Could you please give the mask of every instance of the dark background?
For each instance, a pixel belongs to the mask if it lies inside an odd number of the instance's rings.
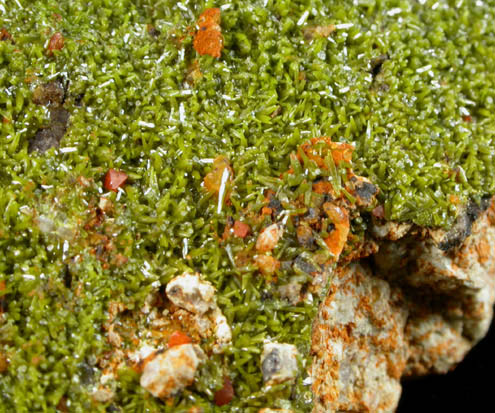
[[[455,370],[445,375],[439,376],[432,376],[420,379],[404,381],[402,396],[397,413],[407,413],[442,412],[454,413],[458,412],[467,413],[474,413],[495,412],[495,325],[492,324],[487,336],[473,348]]]

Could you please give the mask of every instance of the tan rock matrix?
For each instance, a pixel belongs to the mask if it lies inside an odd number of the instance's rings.
[[[480,205],[469,204],[450,232],[428,230],[401,224],[375,222],[374,235],[379,248],[376,254],[349,265],[338,267],[332,276],[327,296],[322,303],[313,327],[313,391],[315,395],[314,412],[395,412],[401,393],[400,378],[407,376],[421,376],[433,373],[445,373],[454,368],[474,345],[485,336],[491,322],[495,297],[495,202],[484,199]]]

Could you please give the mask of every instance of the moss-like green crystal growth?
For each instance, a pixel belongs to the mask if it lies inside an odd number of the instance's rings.
[[[86,0],[0,0],[0,98],[0,277],[5,283],[0,304],[0,357],[9,366],[0,374],[1,412],[74,411],[182,412],[193,406],[203,406],[206,411],[255,412],[262,407],[292,408],[297,411],[311,411],[311,389],[298,378],[295,393],[289,384],[263,392],[259,361],[262,342],[268,338],[295,344],[307,357],[316,302],[294,305],[270,296],[266,282],[252,267],[241,271],[232,264],[232,253],[245,247],[239,239],[229,247],[218,242],[228,218],[261,209],[264,190],[290,168],[290,155],[308,138],[325,135],[336,141],[355,142],[355,173],[369,177],[379,188],[387,219],[408,220],[427,226],[449,226],[460,204],[495,192],[495,3],[454,0],[262,0],[258,1]],[[218,302],[233,327],[233,347],[203,367],[198,382],[168,407],[139,387],[139,377],[130,369],[121,371],[112,401],[100,404],[91,399],[91,385],[99,379],[94,360],[111,350],[102,329],[110,300],[122,302],[130,309],[139,309],[150,291],[188,268],[198,270],[219,289]],[[63,107],[71,113],[69,126],[59,146],[45,153],[27,152],[36,131],[50,123],[50,109],[31,100],[36,86],[56,80],[68,87]],[[196,55],[190,36],[199,14],[209,7],[220,7],[224,48],[220,59]],[[235,191],[222,207],[200,186],[213,158],[227,156],[235,173]],[[115,207],[101,226],[96,224],[103,177],[109,168],[123,170],[130,176],[123,192],[106,194]],[[225,368],[234,381],[236,397],[230,405],[213,409],[211,402]],[[292,259],[302,252],[288,238],[275,252],[279,258]],[[48,43],[55,32],[63,34],[64,48],[47,53]],[[327,37],[313,26],[336,26]],[[286,282],[295,275],[282,269],[278,282]]]

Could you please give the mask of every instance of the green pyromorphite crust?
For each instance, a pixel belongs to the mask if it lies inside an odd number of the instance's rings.
[[[219,243],[228,216],[239,219],[246,210],[257,212],[263,204],[263,190],[276,184],[278,177],[290,168],[290,154],[308,138],[325,135],[336,141],[355,143],[354,164],[356,173],[370,178],[381,190],[379,197],[388,219],[411,220],[420,225],[450,225],[456,213],[455,194],[461,203],[495,192],[495,28],[495,1],[429,0],[278,0],[217,2],[157,0],[0,0],[0,25],[13,37],[0,40],[0,276],[6,284],[1,293],[0,354],[4,372],[0,373],[1,412],[74,411],[182,412],[191,406],[204,406],[205,411],[255,412],[265,406],[311,411],[311,391],[298,377],[294,390],[289,383],[263,391],[259,360],[264,339],[296,344],[307,360],[311,322],[317,300],[292,306],[277,297],[251,264],[241,271],[233,265],[233,254],[245,248],[252,249],[256,238]],[[189,268],[199,271],[218,288],[218,303],[233,328],[233,346],[201,367],[198,381],[167,406],[139,386],[139,377],[131,368],[121,370],[112,402],[94,403],[90,394],[101,373],[92,367],[105,352],[113,351],[102,330],[110,301],[123,302],[129,310],[140,308],[148,292]],[[69,127],[57,150],[28,153],[29,143],[40,127],[49,124],[50,108],[32,102],[35,86],[57,79],[69,86],[64,106],[71,114]],[[220,59],[196,55],[190,34],[200,13],[209,7],[220,7],[224,48]],[[217,212],[217,201],[200,186],[218,154],[229,158],[235,177],[230,200]],[[102,179],[109,167],[125,171],[130,176],[123,193],[106,194],[114,206],[103,221],[96,207],[103,190]],[[236,397],[228,406],[213,408],[211,402],[225,372],[233,379]],[[287,261],[301,253],[289,232],[273,254]],[[327,37],[308,36],[308,27],[334,24],[336,30]],[[47,54],[47,44],[54,32],[63,33],[64,49]],[[196,58],[203,76],[191,85],[186,81]],[[280,269],[278,283],[307,276]],[[252,228],[255,234],[267,222],[260,222]]]

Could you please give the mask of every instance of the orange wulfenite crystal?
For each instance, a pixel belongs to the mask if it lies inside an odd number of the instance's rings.
[[[333,221],[334,228],[325,240],[326,243],[331,253],[335,256],[335,260],[337,260],[345,245],[349,233],[350,227],[349,216],[346,210],[328,202],[323,204],[323,208],[328,217]]]
[[[50,39],[47,50],[47,54],[52,57],[54,49],[55,50],[61,50],[64,46],[64,39],[63,35],[59,32],[56,32]]]
[[[315,147],[318,143],[324,142],[330,149],[335,165],[338,166],[343,161],[351,163],[354,146],[350,144],[331,141],[331,137],[318,137],[310,140],[301,145],[301,148],[309,159],[315,161],[319,168],[325,168],[325,163],[324,158]],[[300,155],[298,155],[299,160],[301,161]]]
[[[195,35],[193,44],[196,51],[201,55],[209,55],[218,58],[221,56],[221,51],[223,47],[223,37],[221,33],[220,20],[220,8],[211,8],[205,10],[200,16],[197,23],[199,29]]]
[[[0,41],[12,40],[12,36],[11,35],[5,28],[1,28],[0,31]]]

